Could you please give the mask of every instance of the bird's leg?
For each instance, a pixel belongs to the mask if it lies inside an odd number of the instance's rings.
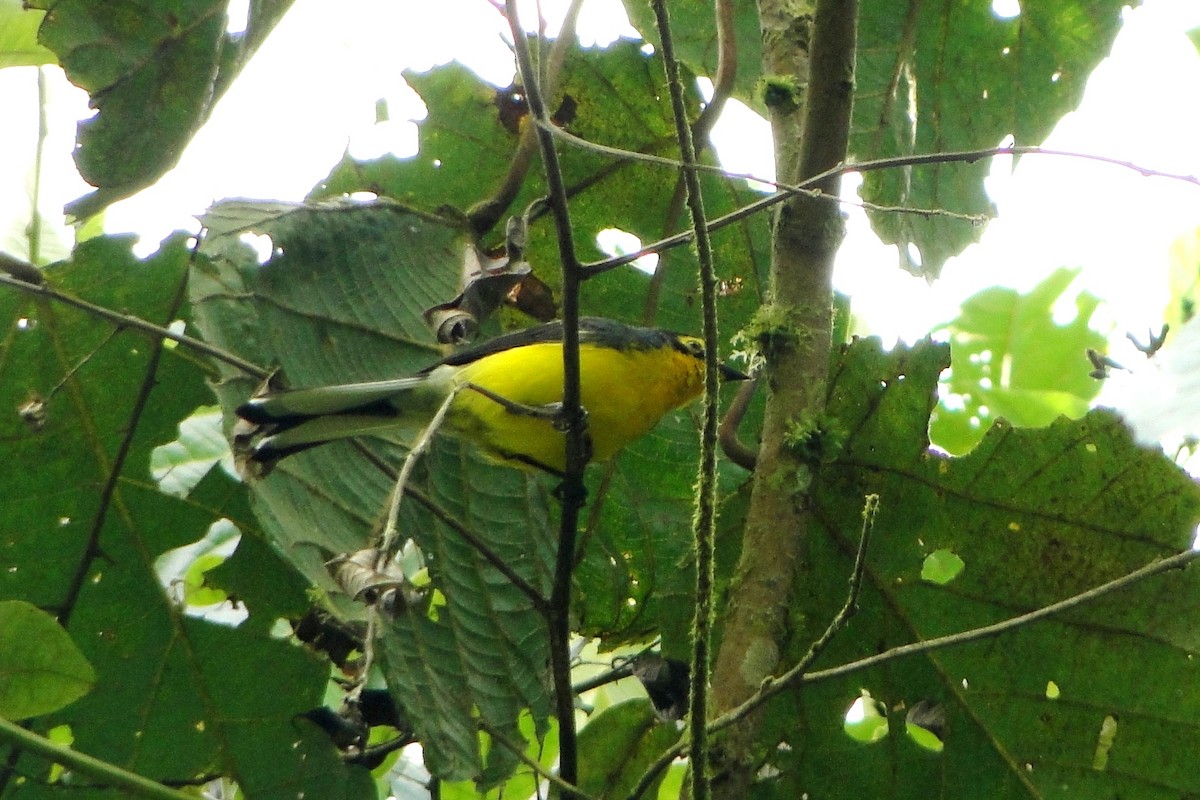
[[[475,391],[500,405],[511,413],[549,421],[557,431],[564,432],[578,428],[584,429],[587,460],[591,461],[591,440],[586,434],[588,411],[584,408],[580,407],[578,416],[574,419],[568,419],[564,412],[564,408],[561,401],[538,406],[533,406],[515,402],[476,384],[466,383],[461,388]]]

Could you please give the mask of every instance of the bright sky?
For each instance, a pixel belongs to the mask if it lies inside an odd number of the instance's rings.
[[[357,156],[413,153],[421,104],[400,78],[402,68],[424,69],[456,57],[497,85],[512,80],[512,64],[500,16],[487,0],[443,0],[437,3],[347,0],[333,10],[324,0],[298,0],[190,145],[179,166],[157,185],[109,209],[106,230],[140,232],[147,253],[172,229],[197,229],[194,217],[216,199],[228,197],[300,199],[349,148]],[[1103,321],[1117,335],[1156,324],[1166,300],[1166,251],[1172,239],[1200,224],[1200,188],[1093,163],[1048,157],[1028,157],[1013,174],[999,164],[989,185],[1000,211],[981,242],[953,261],[933,287],[898,270],[895,252],[873,240],[860,210],[848,206],[852,231],[839,257],[838,286],[854,296],[855,310],[886,338],[917,338],[935,324],[952,317],[960,300],[981,287],[999,283],[1026,289],[1059,265],[1083,267],[1082,284],[1107,300]],[[1044,145],[1128,160],[1154,170],[1200,175],[1200,103],[1200,55],[1182,32],[1200,24],[1200,4],[1192,0],[1153,0],[1130,12],[1112,53],[1092,77],[1082,107],[1063,121]],[[49,69],[51,135],[41,204],[45,215],[58,216],[63,203],[86,191],[69,162],[75,120],[87,114],[86,98]],[[33,69],[0,69],[0,105],[10,111],[0,155],[0,175],[28,175],[36,135],[37,95]],[[771,176],[766,123],[744,108],[733,107],[713,135],[719,154],[732,171]],[[0,248],[22,254],[28,182],[0,180]],[[627,29],[618,0],[588,0],[579,25],[585,43],[610,41]],[[392,123],[375,125],[376,99],[386,98]],[[562,1],[542,0],[554,29]],[[66,246],[47,243],[49,255],[62,255]],[[1013,0],[996,7],[1011,11]],[[525,19],[534,19],[531,1]]]

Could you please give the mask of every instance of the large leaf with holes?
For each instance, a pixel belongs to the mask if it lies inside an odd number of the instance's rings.
[[[186,498],[161,493],[149,474],[152,448],[177,438],[180,421],[211,398],[205,364],[181,347],[163,348],[157,341],[52,300],[6,287],[0,293],[0,315],[6,332],[0,345],[0,405],[11,411],[3,425],[5,444],[0,515],[0,598],[22,600],[54,613],[95,672],[95,688],[66,708],[32,721],[39,730],[68,724],[75,749],[159,780],[186,784],[200,775],[231,775],[253,797],[294,797],[297,785],[322,796],[347,797],[363,790],[366,772],[343,767],[325,735],[295,724],[294,716],[320,704],[327,679],[327,667],[269,631],[279,616],[293,616],[305,598],[280,578],[280,563],[266,550],[256,552],[254,586],[232,578],[228,586],[241,594],[249,617],[237,628],[186,617],[160,583],[155,562],[164,552],[200,539],[218,518],[231,518],[248,537],[254,530],[241,488],[219,473],[209,474]],[[182,300],[188,253],[178,238],[146,263],[132,257],[128,240],[101,237],[82,244],[70,260],[45,271],[49,286],[108,308],[165,325],[189,314]],[[3,797],[39,795],[50,764],[6,749],[1,757],[34,780],[4,784]],[[41,425],[20,420],[11,410],[40,396],[45,416]]]
[[[83,0],[42,0],[29,5],[49,9],[37,35],[41,45],[54,52],[70,80],[88,92],[97,115],[79,124],[76,162],[82,176],[98,189],[69,205],[68,214],[85,218],[153,183],[176,163],[186,144],[207,118],[213,105],[289,6],[292,0],[259,0],[250,3],[244,33],[227,34],[226,0],[171,0],[149,4],[134,0],[94,3]]]
[[[857,161],[994,147],[1009,135],[1020,145],[1040,144],[1060,118],[1079,105],[1088,76],[1107,52],[1121,24],[1122,0],[1028,0],[1014,17],[998,17],[991,0],[933,3],[864,0],[860,5],[850,155]],[[983,185],[991,160],[890,168],[866,173],[862,198],[894,210],[869,212],[875,230],[885,242],[896,244],[901,265],[912,272],[936,278],[946,260],[974,241],[984,229],[974,217],[990,215],[993,210]],[[699,75],[715,76],[718,50],[713,4],[688,1],[670,4],[680,58]],[[734,90],[741,99],[761,107],[756,81],[763,72],[761,43],[754,9],[734,4],[734,47],[729,48],[739,66]],[[763,36],[805,48],[811,35],[805,16],[812,3],[792,17],[769,20]],[[626,10],[647,40],[658,41],[653,18],[644,2],[626,2]],[[959,216],[895,213],[896,207],[949,210]],[[910,243],[920,253],[915,259],[909,250]]]
[[[1123,0],[1031,0],[1021,3],[1018,16],[1000,19],[989,0],[948,3],[900,3],[877,0],[864,4],[860,19],[855,103],[850,150],[854,159],[863,160],[994,147],[1009,135],[1020,145],[1039,144],[1061,118],[1079,104],[1090,73],[1106,54],[1120,26]],[[973,215],[992,213],[983,185],[991,160],[974,160],[867,172],[862,193],[865,200],[888,206],[946,210]],[[873,226],[884,241],[896,244],[903,267],[926,276],[938,276],[945,261],[976,239],[983,227],[965,219],[884,211],[871,213]],[[910,257],[910,242],[919,250],[919,260]]]
[[[471,240],[459,222],[422,214],[391,203],[328,203],[311,206],[234,202],[218,205],[205,218],[212,234],[204,247],[214,260],[193,273],[192,297],[204,336],[251,359],[277,367],[291,386],[313,386],[407,375],[435,360],[440,352],[423,319],[423,310],[453,297]],[[467,446],[439,439],[420,467],[413,485],[421,494],[402,503],[398,527],[420,546],[442,602],[409,606],[383,627],[380,645],[390,689],[416,727],[430,770],[446,779],[496,781],[510,773],[515,757],[504,748],[480,749],[479,722],[516,739],[518,716],[528,708],[541,726],[549,711],[544,672],[547,657],[546,628],[530,599],[455,529],[454,522],[468,529],[540,594],[547,594],[556,530],[549,514],[549,484],[535,476],[485,463]],[[347,599],[325,565],[332,556],[365,548],[373,541],[404,450],[400,443],[365,438],[360,444],[340,442],[289,458],[254,488],[254,507],[273,543],[348,617],[362,617],[364,609]],[[217,390],[227,410],[244,401],[255,388],[254,382],[232,372]],[[247,236],[266,237],[262,264],[245,241]]]
[[[808,559],[792,614],[797,654],[820,632],[842,602],[858,535],[864,494],[880,495],[859,612],[818,661],[816,669],[860,659],[897,645],[978,627],[1053,603],[1189,547],[1200,512],[1200,488],[1158,452],[1138,448],[1114,414],[1096,410],[1077,422],[1061,418],[1043,429],[1017,429],[998,421],[971,454],[953,459],[930,452],[925,430],[947,349],[927,343],[886,354],[872,341],[859,341],[843,353],[831,388],[829,414],[846,441],[838,457],[817,471]],[[829,798],[874,796],[983,798],[1180,797],[1200,790],[1190,753],[1200,717],[1200,698],[1188,690],[1200,644],[1200,586],[1194,568],[1146,581],[1112,596],[991,639],[911,657],[808,686],[771,713],[777,737],[788,744],[769,759],[782,771],[760,787],[762,797],[782,797],[817,792]],[[887,737],[865,745],[841,733],[842,718],[864,688],[888,715]],[[923,700],[943,717],[941,753],[928,752],[905,735],[905,715]],[[935,576],[928,558],[944,561],[949,553],[964,562],[961,572]]]

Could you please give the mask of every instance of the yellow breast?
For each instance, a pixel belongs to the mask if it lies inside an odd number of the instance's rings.
[[[701,360],[670,347],[621,350],[584,343],[580,350],[582,404],[588,413],[588,432],[591,440],[593,461],[606,461],[629,442],[649,431],[666,413],[697,397],[702,392],[704,367]],[[564,434],[556,430],[550,421],[515,414],[479,393],[467,390],[458,394],[451,411],[449,425],[478,442],[490,456],[515,465],[540,465],[561,472],[565,469]],[[561,342],[549,342],[519,347],[493,354],[459,368],[455,382],[476,384],[515,403],[535,407],[561,402],[563,379]]]

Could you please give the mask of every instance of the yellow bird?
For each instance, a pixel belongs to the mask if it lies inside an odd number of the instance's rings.
[[[492,461],[562,475],[565,469],[565,436],[548,413],[531,413],[561,404],[563,391],[562,323],[552,322],[493,338],[455,353],[410,377],[383,381],[274,392],[255,397],[237,409],[236,414],[250,424],[235,434],[235,448],[252,474],[266,474],[278,459],[333,440],[362,435],[399,433],[410,441],[453,392],[443,429],[474,442]],[[606,461],[631,441],[648,432],[668,412],[697,398],[704,389],[705,353],[702,339],[661,330],[636,327],[601,318],[583,318],[580,322],[580,379],[582,404],[587,413],[590,461]],[[721,364],[723,379],[742,380],[747,376]]]

